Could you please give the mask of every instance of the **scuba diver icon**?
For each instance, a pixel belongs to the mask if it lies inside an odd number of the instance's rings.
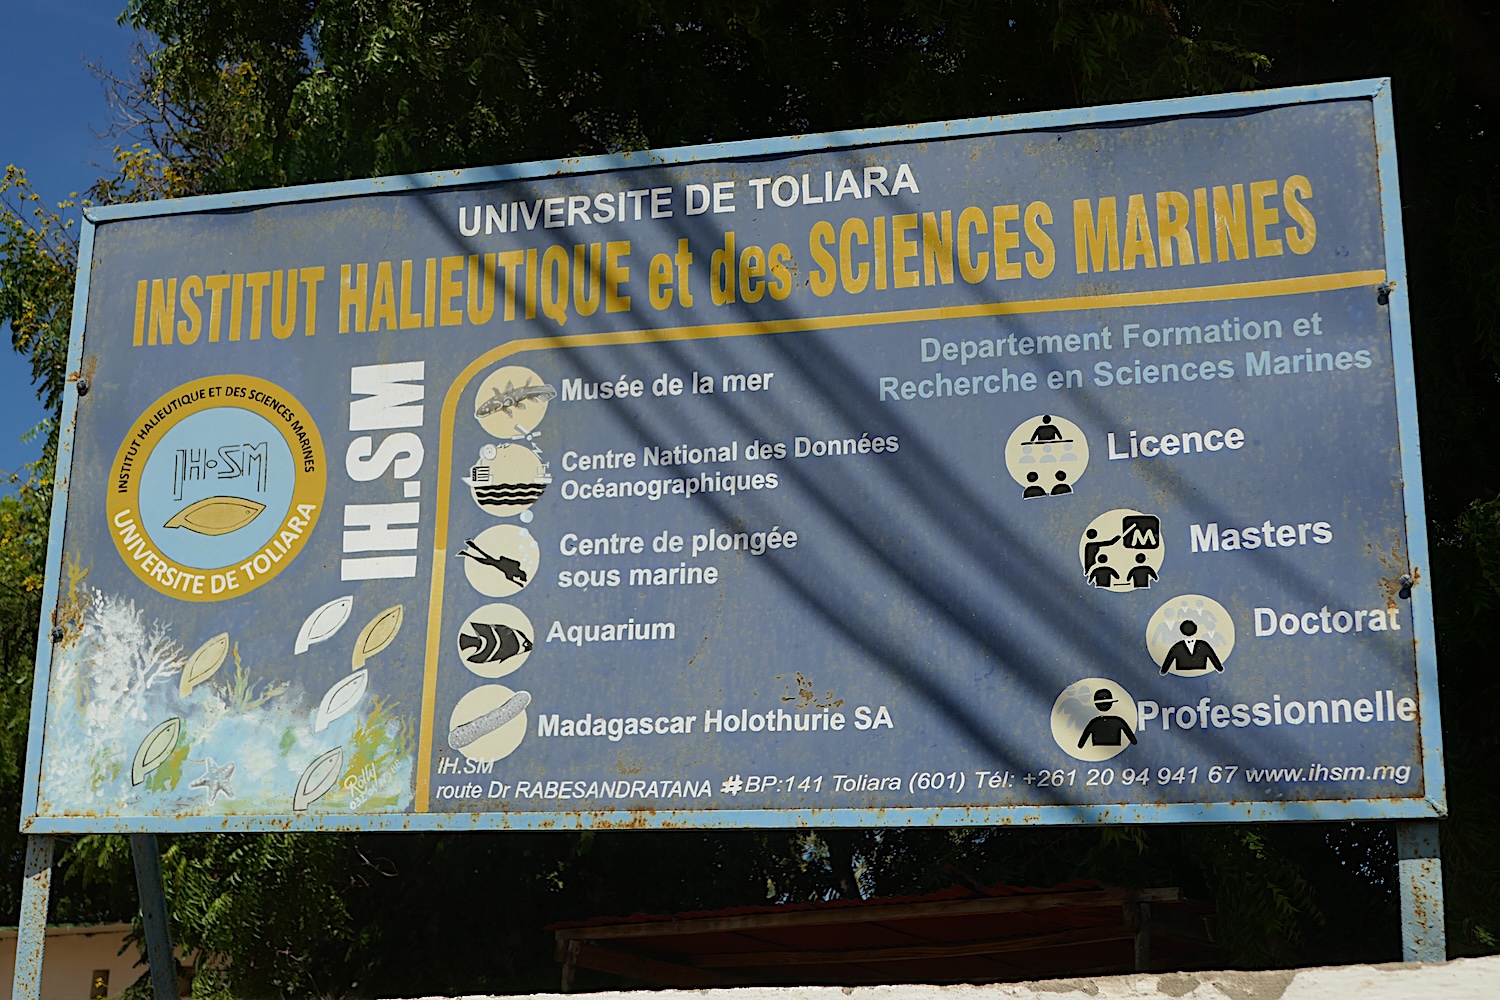
[[[527,573],[518,560],[504,556],[493,556],[477,545],[473,538],[465,539],[465,549],[456,553],[456,557],[467,558],[479,564],[497,571],[512,583],[518,586],[524,586],[527,581]]]

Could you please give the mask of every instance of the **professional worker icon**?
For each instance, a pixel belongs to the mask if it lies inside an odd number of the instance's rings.
[[[1097,747],[1122,747],[1122,738],[1127,738],[1132,745],[1139,744],[1131,725],[1117,715],[1109,714],[1116,704],[1113,692],[1107,688],[1100,688],[1094,692],[1093,699],[1094,706],[1100,714],[1086,725],[1077,745],[1081,750],[1090,742]]]
[[[1068,685],[1055,700],[1049,719],[1051,734],[1058,747],[1074,759],[1090,762],[1106,761],[1138,744],[1139,713],[1137,705],[1126,689],[1115,680],[1102,677],[1087,677]]]

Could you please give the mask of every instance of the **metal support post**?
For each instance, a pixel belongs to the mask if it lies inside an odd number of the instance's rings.
[[[1137,972],[1149,971],[1150,967],[1151,921],[1151,908],[1149,903],[1137,903],[1138,915],[1136,923],[1134,938],[1134,967]]]
[[[176,966],[172,950],[158,844],[154,834],[131,834],[130,838],[141,911],[143,920],[151,979],[156,1000],[178,1000]]]
[[[41,983],[55,839],[49,835],[28,835],[27,842],[12,993],[13,1000],[39,1000]]]
[[[1447,960],[1444,915],[1444,902],[1438,824],[1434,821],[1397,822],[1398,877],[1400,892],[1403,962],[1442,962]]]

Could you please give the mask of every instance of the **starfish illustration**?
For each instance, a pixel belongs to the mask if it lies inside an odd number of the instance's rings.
[[[233,799],[234,794],[228,782],[233,776],[236,765],[232,762],[219,766],[212,757],[207,757],[203,774],[189,783],[189,788],[201,788],[205,790],[209,804],[213,803],[220,793],[227,799]]]

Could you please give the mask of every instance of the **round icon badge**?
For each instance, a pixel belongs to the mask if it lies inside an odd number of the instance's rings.
[[[241,596],[270,581],[296,558],[308,539],[321,511],[326,485],[326,465],[321,437],[305,406],[281,387],[249,375],[220,375],[187,382],[153,402],[131,426],[110,470],[107,509],[111,537],[125,562],[140,580],[165,595],[188,601],[216,601]]]
[[[507,444],[497,447],[488,444],[482,449],[478,462],[470,468],[468,477],[463,480],[470,488],[475,503],[485,512],[498,517],[508,517],[525,511],[539,500],[552,480],[545,465],[534,450],[521,444]]]
[[[474,400],[474,416],[486,432],[497,438],[508,439],[525,438],[533,432],[545,416],[549,402],[556,397],[557,391],[532,370],[521,366],[505,366],[489,374],[480,384]]]
[[[1095,588],[1119,592],[1147,589],[1157,582],[1164,557],[1164,540],[1159,517],[1124,508],[1106,511],[1091,521],[1079,540],[1079,557],[1087,582]]]
[[[1056,699],[1050,717],[1051,732],[1059,747],[1076,759],[1093,762],[1111,759],[1137,743],[1138,710],[1134,700],[1117,682],[1104,678],[1091,677],[1080,680],[1068,686]]]
[[[1015,481],[1023,487],[1023,500],[1071,494],[1076,483],[1087,467],[1089,456],[1087,440],[1079,426],[1067,419],[1048,414],[1026,419],[1012,432],[1005,447],[1004,458],[1007,470]]]
[[[484,685],[469,692],[460,699],[451,713],[448,740],[449,746],[474,761],[491,762],[505,758],[519,746],[527,731],[527,708],[531,702],[531,694],[525,691],[515,691],[503,685]]]
[[[527,529],[511,525],[498,525],[487,529],[475,537],[466,540],[464,546],[456,555],[463,560],[466,577],[475,589],[486,596],[498,598],[509,597],[524,588],[534,576],[540,557],[539,546]]]
[[[1201,595],[1189,594],[1172,598],[1159,607],[1147,623],[1146,646],[1162,675],[1171,674],[1190,677],[1204,677],[1222,672],[1235,644],[1235,629],[1232,617],[1224,607],[1213,599]]]
[[[461,628],[457,640],[459,656],[469,670],[482,677],[493,679],[512,673],[524,664],[534,647],[535,631],[528,617],[517,608],[506,604],[495,603],[482,606],[468,617]]]

